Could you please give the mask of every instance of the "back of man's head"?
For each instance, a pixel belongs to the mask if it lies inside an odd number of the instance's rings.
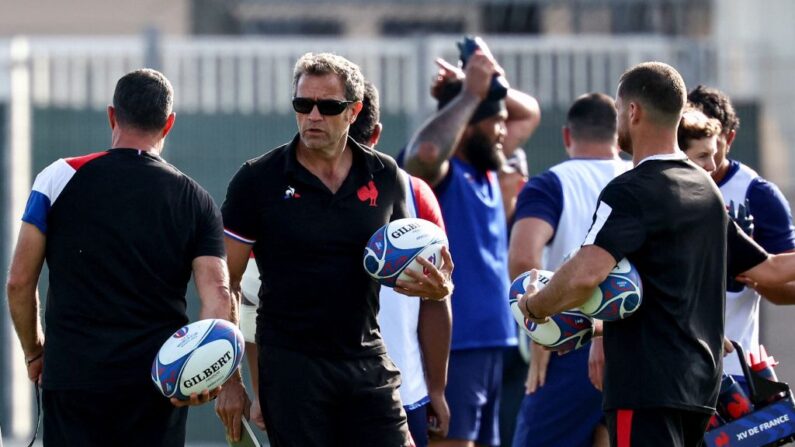
[[[157,132],[164,128],[173,108],[173,88],[167,78],[161,73],[155,70],[146,68],[133,71],[123,76],[117,83],[113,98],[113,104],[117,123],[124,128],[131,128],[146,132]]]
[[[722,128],[722,132],[727,133],[731,131],[736,131],[739,127],[740,122],[737,116],[729,98],[726,94],[719,90],[701,85],[699,85],[688,94],[688,101],[695,107],[701,110],[707,117],[717,119],[720,123]]]
[[[375,86],[369,81],[365,81],[364,87],[363,106],[354,123],[350,125],[348,135],[359,144],[367,145],[371,145],[371,140],[378,124],[380,121],[380,108],[379,93]]]
[[[590,93],[581,96],[574,101],[567,114],[566,126],[569,130],[573,139],[579,141],[598,143],[605,143],[612,142],[616,139],[617,114],[613,98],[601,93]]]
[[[619,100],[632,101],[637,101],[648,111],[647,115],[650,122],[656,125],[671,127],[677,126],[687,100],[687,93],[685,84],[681,76],[672,66],[659,62],[645,62],[631,68],[623,74],[620,80],[618,91]]]

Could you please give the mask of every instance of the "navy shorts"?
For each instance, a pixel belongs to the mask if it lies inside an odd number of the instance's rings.
[[[407,416],[409,430],[414,441],[415,447],[427,447],[429,442],[427,412],[428,402],[410,409],[404,406]]]
[[[593,443],[593,434],[598,425],[603,423],[602,394],[591,383],[588,377],[588,367],[589,345],[560,356],[552,352],[548,366],[545,384],[532,394],[525,395],[517,420],[512,447],[554,447],[558,446],[577,447],[591,447]]]
[[[270,443],[273,447],[304,446],[366,446],[401,447],[408,444],[409,435],[406,417],[399,395],[400,376],[397,367],[385,354],[359,358],[333,358],[307,354],[271,346],[259,346],[259,397]]]
[[[479,444],[496,446],[500,445],[499,432],[499,414],[502,377],[504,348],[487,348],[450,351],[448,381],[445,393],[451,415],[449,432],[447,438],[452,439],[474,441]]]
[[[58,447],[84,446],[88,447],[123,446],[136,446],[181,447],[185,445],[186,422],[188,411],[187,407],[176,408],[150,382],[134,386],[120,386],[108,391],[82,390],[42,390],[42,438],[44,445]]]

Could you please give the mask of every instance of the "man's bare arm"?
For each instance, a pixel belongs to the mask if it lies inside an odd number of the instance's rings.
[[[441,110],[432,116],[415,134],[408,145],[405,157],[405,169],[411,174],[421,178],[433,186],[439,183],[447,173],[448,163],[453,154],[470,119],[480,103],[486,96],[491,82],[491,75],[497,71],[496,62],[479,51],[474,54],[467,65],[466,73],[461,92]]]
[[[27,362],[36,359],[28,365],[29,378],[35,381],[39,379],[43,362],[40,361],[44,345],[44,336],[39,316],[39,300],[37,285],[45,257],[46,237],[36,226],[23,222],[21,226],[16,248],[12,259],[7,282],[7,292],[10,315]]]
[[[574,257],[559,268],[547,286],[534,294],[527,294],[520,298],[519,306],[526,318],[536,320],[560,313],[562,311],[578,307],[587,301],[594,289],[606,278],[617,262],[610,253],[600,247],[593,245],[588,245],[581,248]]]

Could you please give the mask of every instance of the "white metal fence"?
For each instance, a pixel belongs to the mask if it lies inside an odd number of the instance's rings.
[[[439,56],[451,61],[458,59],[454,36],[433,36],[405,39],[378,39],[368,40],[276,38],[246,39],[223,37],[163,38],[159,40],[134,36],[130,37],[53,37],[28,39],[30,53],[26,60],[16,62],[29,64],[32,104],[38,107],[56,107],[105,109],[110,100],[116,80],[129,70],[146,65],[159,67],[173,83],[177,94],[176,109],[185,112],[222,113],[289,112],[292,68],[298,56],[308,51],[330,51],[346,56],[361,66],[364,73],[381,90],[382,106],[386,112],[411,114],[426,111],[433,106],[428,90],[435,68],[432,60]],[[536,96],[544,106],[556,105],[567,106],[575,96],[591,91],[614,92],[619,75],[631,65],[646,60],[662,60],[677,67],[689,83],[717,83],[716,51],[709,41],[677,38],[572,36],[568,37],[503,37],[486,39],[513,86]],[[9,41],[0,41],[0,101],[8,96]]]

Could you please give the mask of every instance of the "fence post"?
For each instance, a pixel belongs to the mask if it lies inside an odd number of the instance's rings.
[[[13,244],[20,227],[19,218],[25,205],[31,184],[31,138],[32,134],[30,80],[30,48],[28,40],[23,37],[12,38],[9,47],[9,72],[10,94],[7,108],[5,148],[3,159],[4,171],[2,206],[4,213],[2,221],[2,236],[1,265],[6,266],[10,263]],[[8,437],[17,438],[31,435],[33,427],[33,395],[31,386],[23,360],[24,356],[7,314],[7,306],[3,306],[2,343],[10,349],[2,349],[6,354],[4,358],[2,389],[3,408],[5,415],[3,422]],[[7,268],[3,268],[3,288]]]

